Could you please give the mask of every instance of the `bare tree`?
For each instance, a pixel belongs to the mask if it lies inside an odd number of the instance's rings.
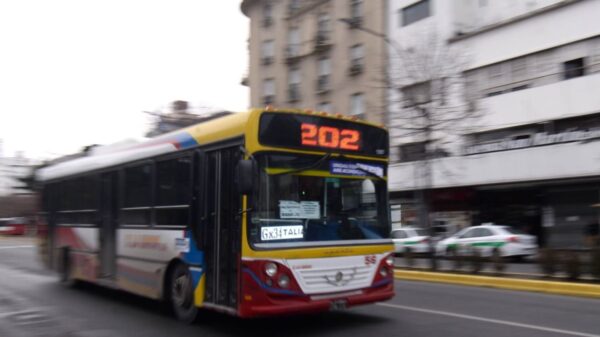
[[[392,155],[392,159],[399,159],[403,161],[415,161],[414,177],[415,181],[419,225],[429,229],[431,236],[435,235],[431,220],[431,190],[434,184],[433,165],[441,165],[436,169],[445,170],[438,158],[460,151],[460,136],[472,129],[480,113],[466,93],[467,84],[465,72],[469,60],[464,51],[454,48],[434,33],[426,32],[404,46],[392,40],[388,43],[393,51],[390,56],[389,66],[385,83],[388,90],[388,125],[391,131],[392,146],[400,146],[402,150]],[[432,269],[437,267],[432,242],[430,248],[432,255]]]

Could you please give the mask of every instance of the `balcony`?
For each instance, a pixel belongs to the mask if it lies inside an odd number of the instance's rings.
[[[355,76],[361,74],[363,71],[363,65],[361,61],[357,60],[353,60],[349,68],[348,72],[350,76]]]
[[[323,52],[331,48],[332,44],[332,42],[329,37],[329,34],[325,32],[319,32],[315,37],[315,42],[314,51],[317,53]]]
[[[261,64],[266,66],[272,64],[274,62],[274,58],[270,56],[266,56],[261,58]]]
[[[434,188],[487,185],[578,178],[598,176],[598,162],[597,155],[600,151],[600,141],[559,143],[552,145],[529,147],[519,149],[464,156],[457,156],[431,160],[431,164]],[[419,162],[391,164],[389,173],[390,191],[408,191],[420,188],[418,178]]]
[[[266,28],[271,26],[272,25],[274,21],[272,17],[265,17],[262,21],[262,26]]]
[[[351,29],[357,29],[362,27],[363,19],[361,16],[357,16],[347,19],[348,27]]]
[[[600,111],[600,95],[592,94],[594,88],[600,88],[600,73],[561,81],[550,84],[484,98],[480,100],[478,108],[485,112],[477,124],[481,126],[482,130],[492,129],[498,125],[509,126],[534,123],[549,120],[594,113]]]
[[[301,53],[301,49],[299,44],[291,44],[286,47],[285,52],[286,63],[289,64],[297,62],[302,56]]]

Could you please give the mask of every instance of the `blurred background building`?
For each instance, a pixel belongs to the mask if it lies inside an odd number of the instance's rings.
[[[600,0],[538,0],[516,1],[466,0],[382,0],[370,1],[348,0],[242,0],[241,9],[250,19],[249,72],[246,82],[250,87],[252,106],[289,106],[359,115],[366,119],[387,124],[390,130],[392,163],[389,174],[393,216],[404,224],[419,224],[419,204],[426,203],[431,224],[450,229],[487,222],[511,225],[537,235],[542,245],[569,246],[582,244],[586,226],[599,221],[600,191],[600,63]],[[425,200],[418,194],[427,191]]]
[[[31,189],[31,175],[34,169],[40,162],[26,157],[21,153],[17,153],[13,156],[5,156],[2,150],[2,143],[0,140],[0,218],[26,217],[30,217],[36,214],[37,210],[37,198]]]
[[[382,124],[385,120],[385,91],[379,82],[385,76],[386,44],[381,38],[364,32],[361,27],[382,33],[385,29],[385,0],[331,0],[327,1],[319,0],[244,0],[241,4],[242,12],[250,18],[249,59],[249,73],[246,82],[250,88],[250,104],[255,107],[270,105],[281,107],[295,107],[358,116]]]
[[[393,40],[410,45],[416,36],[433,34],[450,48],[460,52],[461,76],[465,83],[459,91],[464,103],[478,111],[477,118],[466,127],[447,131],[461,134],[440,152],[443,141],[422,145],[419,138],[398,133],[398,125],[390,125],[397,162],[390,170],[390,187],[394,201],[401,204],[404,221],[416,221],[416,192],[424,187],[434,190],[429,194],[434,224],[474,224],[489,222],[509,224],[537,235],[541,243],[552,246],[574,246],[582,244],[586,226],[599,222],[600,187],[600,71],[600,1],[595,0],[475,1],[394,0],[389,2],[388,33]],[[424,153],[431,153],[433,146],[437,155],[430,158],[431,174],[428,186],[417,173]],[[394,63],[399,59],[391,57],[391,69],[400,67]],[[398,113],[398,109],[390,108],[390,114]],[[433,90],[425,95],[435,96]]]
[[[187,101],[178,100],[171,103],[171,111],[167,112],[145,112],[153,116],[152,128],[146,134],[147,137],[153,137],[196,124],[231,114],[231,112],[222,110],[200,111],[200,113],[193,113],[189,104]]]

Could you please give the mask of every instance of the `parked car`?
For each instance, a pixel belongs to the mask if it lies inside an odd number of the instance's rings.
[[[429,251],[430,236],[428,234],[427,230],[420,228],[401,228],[392,231],[391,235],[395,246],[395,254],[402,254],[408,251],[419,254],[428,253]]]
[[[468,227],[445,239],[440,241],[436,246],[436,254],[444,256],[461,255],[468,255],[475,249],[482,257],[489,257],[493,255],[497,255],[503,257],[513,257],[517,258],[529,256],[537,253],[538,248],[535,236],[529,235],[509,226],[489,224],[485,224],[478,226]]]
[[[24,235],[26,231],[26,220],[23,218],[2,218],[0,221],[0,235]]]

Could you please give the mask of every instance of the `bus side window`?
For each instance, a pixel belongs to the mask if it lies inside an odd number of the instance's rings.
[[[152,199],[152,187],[151,183],[152,175],[152,164],[146,163],[144,164],[125,168],[123,174],[124,178],[123,189],[123,203],[120,216],[120,223],[123,225],[149,225],[151,221],[150,216],[150,211]]]
[[[156,198],[155,206],[161,206],[155,210],[156,224],[160,226],[187,226],[189,222],[189,207],[191,199],[192,189],[192,164],[191,157],[187,155],[185,156],[159,161],[156,164],[155,194]]]

